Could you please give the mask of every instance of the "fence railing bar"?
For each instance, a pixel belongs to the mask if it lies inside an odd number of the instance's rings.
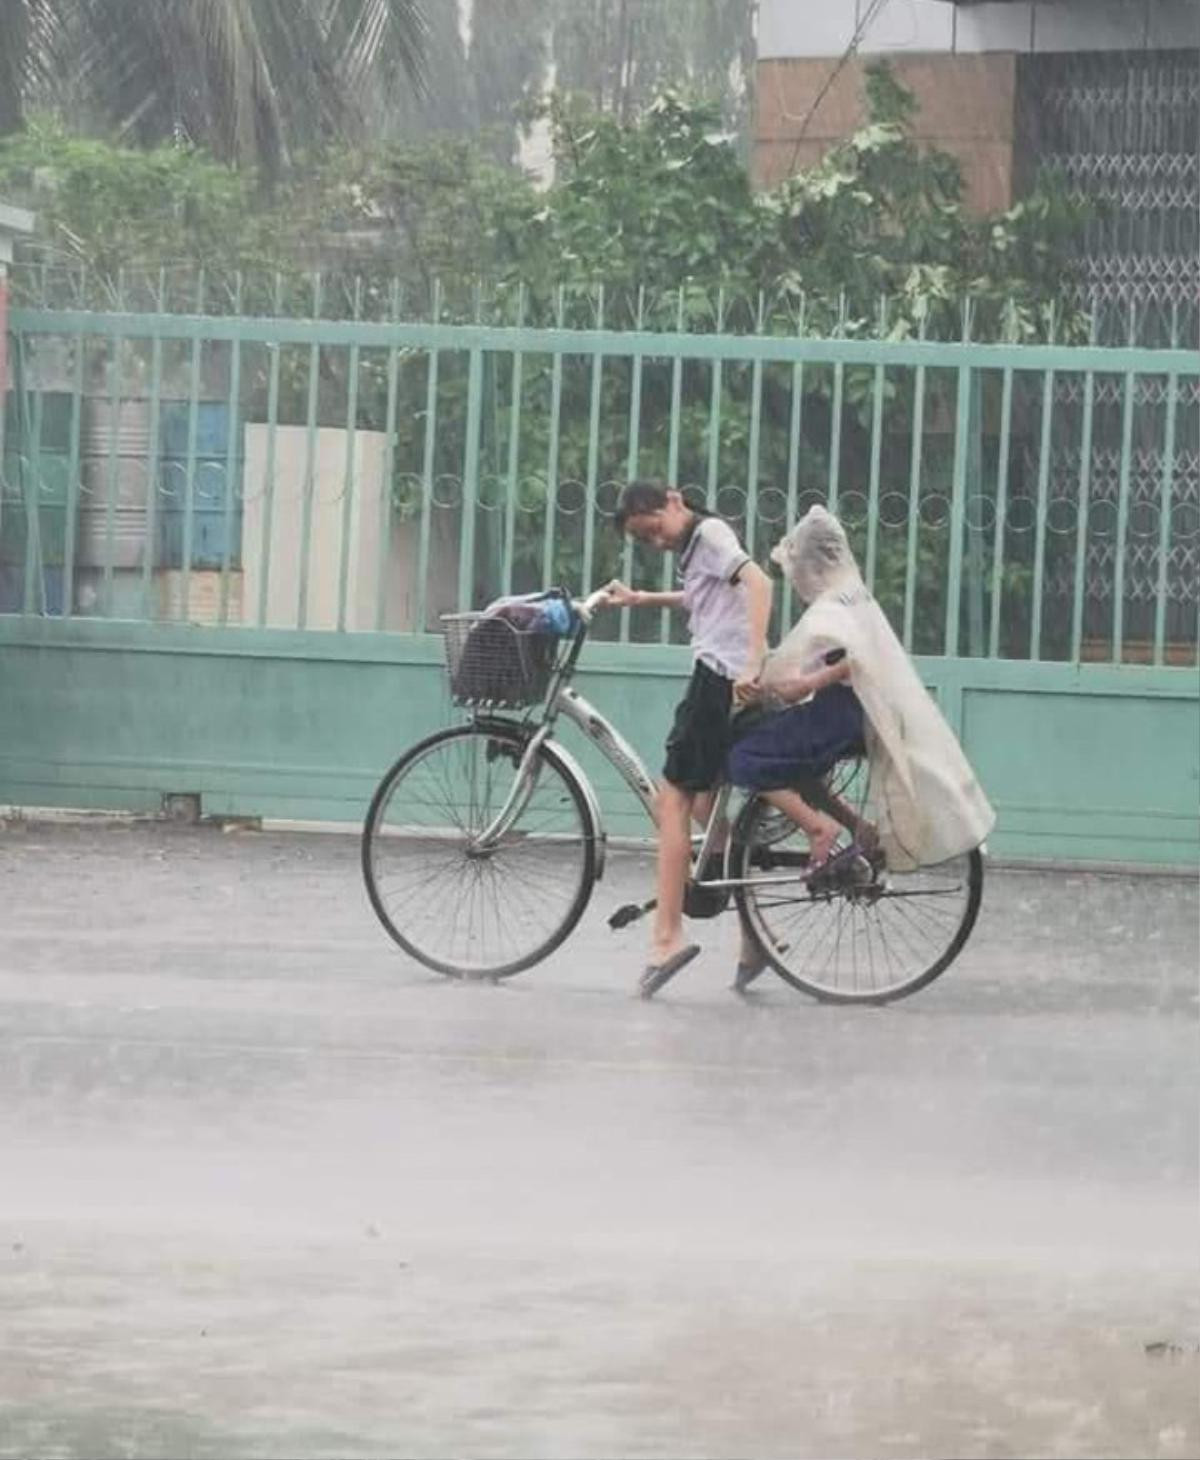
[[[929,340],[881,341],[862,338],[770,336],[577,330],[557,328],[520,330],[520,346],[528,353],[620,357],[636,354],[694,360],[810,362],[847,365],[932,366],[955,368],[964,352],[976,368],[999,369],[1006,367],[1039,373],[1048,368],[1120,373],[1125,370],[1177,369],[1183,378],[1197,373],[1195,351],[1137,346],[956,343]],[[116,312],[50,311],[16,308],[10,312],[10,328],[32,334],[83,332],[110,338],[120,333],[184,340],[224,341],[238,335],[244,343],[277,340],[284,344],[345,346],[356,338],[363,347],[384,348],[390,340],[415,349],[470,350],[512,350],[515,342],[512,327],[422,323],[391,325],[384,322],[177,316]]]
[[[751,367],[751,400],[746,487],[746,527],[745,546],[751,557],[755,556],[757,545],[757,524],[758,492],[761,439],[761,420],[763,385],[763,361],[755,360]],[[758,302],[758,325],[761,333],[764,311],[764,298],[760,291]]]
[[[229,616],[233,543],[234,504],[234,489],[239,457],[241,373],[241,340],[234,340],[231,346],[230,379],[227,401],[228,414],[223,503],[223,539],[222,544],[219,619],[221,625],[227,624]],[[243,281],[240,270],[235,276],[232,305],[236,314],[241,311]]]
[[[85,336],[77,333],[74,338],[74,385],[69,432],[66,503],[67,519],[65,527],[63,578],[63,617],[70,618],[74,611],[74,580],[77,549],[77,518],[80,489],[80,470],[83,402],[86,358]]]
[[[1088,533],[1089,528],[1095,386],[1095,372],[1087,371],[1084,376],[1083,393],[1083,412],[1080,443],[1080,468],[1077,492],[1077,511],[1072,612],[1071,661],[1079,664],[1082,654],[1083,626],[1087,576]]]
[[[426,632],[428,628],[428,576],[433,514],[435,509],[434,473],[437,432],[437,412],[440,351],[433,349],[428,352],[427,363],[425,425],[423,449],[421,517],[418,548],[418,585],[415,628],[419,632]],[[442,300],[440,280],[434,280],[431,305],[434,324],[440,318]]]
[[[32,385],[27,361],[22,354],[20,401],[26,447],[22,454],[22,467],[25,527],[24,577],[21,610],[28,616],[35,612],[35,598],[40,600],[39,612],[46,613],[45,580],[41,549],[41,500],[43,493],[43,469],[42,450],[44,406],[44,392]],[[35,596],[35,581],[39,590]]]
[[[1124,376],[1124,402],[1122,426],[1122,443],[1116,533],[1116,556],[1113,592],[1114,598],[1112,659],[1118,663],[1123,659],[1125,575],[1130,497],[1132,441],[1136,386],[1136,377],[1132,371]]]
[[[190,614],[191,573],[194,544],[196,471],[197,465],[197,442],[199,419],[199,401],[204,340],[197,336],[193,341],[190,381],[185,464],[185,496],[182,541],[182,557],[180,579],[180,621],[188,621]],[[206,293],[206,273],[201,269],[197,273],[196,292],[196,307],[198,315],[204,312]]]
[[[583,528],[584,532],[581,588],[584,595],[591,593],[595,544],[599,450],[604,355],[598,352],[592,358],[588,428],[588,440]],[[603,330],[605,301],[604,284],[599,284],[596,306],[596,327]]]
[[[399,351],[394,342],[387,350],[387,361],[383,479],[379,501],[377,528],[375,629],[382,631],[386,623],[388,591],[388,566],[390,556],[395,473],[396,413],[399,378]],[[393,278],[390,287],[390,314],[398,319],[401,306],[401,293],[398,279]],[[413,627],[424,630],[423,622]]]
[[[865,570],[867,585],[874,593],[877,558],[878,536],[878,514],[880,483],[885,382],[885,366],[881,362],[874,369],[869,476],[868,487],[867,541]],[[885,333],[887,320],[887,299],[885,295],[880,302],[878,328],[881,336]]]
[[[309,350],[307,393],[305,456],[303,483],[297,622],[299,628],[308,628],[308,597],[312,550],[312,525],[316,484],[320,357],[321,344],[314,337]],[[312,280],[312,308],[314,320],[319,319],[322,305],[322,275],[317,271]]]
[[[715,510],[719,484],[720,454],[720,429],[723,380],[723,359],[718,355],[713,361],[711,370],[708,455],[706,485],[706,504],[709,511]],[[715,328],[719,335],[724,325],[725,297],[723,289],[718,291]]]
[[[836,359],[833,365],[833,383],[829,453],[828,506],[831,513],[837,515],[840,487],[842,416],[844,397],[844,360]],[[845,323],[846,300],[844,293],[840,296],[837,329],[840,335]]]
[[[520,437],[524,355],[517,349],[512,352],[509,429],[507,459],[508,496],[505,506],[501,583],[501,592],[509,596],[513,590],[517,499],[520,488],[519,472],[520,466]],[[518,289],[516,308],[516,328],[523,328],[526,304],[525,287],[522,283]]]
[[[160,474],[160,454],[163,340],[156,336],[151,342],[150,412],[147,457],[146,505],[147,512],[146,535],[142,575],[143,615],[148,619],[156,616],[153,604],[153,577],[156,559],[157,527],[161,489]],[[165,291],[165,278],[160,277],[160,298]]]
[[[560,420],[561,414],[563,374],[563,358],[560,352],[552,357],[551,376],[551,413],[547,459],[547,479],[546,483],[542,573],[542,585],[550,585],[554,580],[554,546],[557,524],[558,469]],[[556,306],[558,323],[561,328],[565,308],[565,294],[560,286]]]
[[[482,408],[483,355],[481,350],[471,350],[468,359],[468,398],[462,484],[458,606],[460,611],[470,610],[474,601],[475,546]]]
[[[1054,403],[1055,372],[1050,370],[1045,373],[1043,383],[1035,525],[1034,557],[1031,608],[1030,659],[1035,660],[1041,659],[1041,648],[1049,482]]]
[[[268,382],[267,423],[264,470],[262,518],[262,535],[259,554],[259,599],[257,607],[257,622],[260,627],[265,626],[267,619],[274,519],[274,504],[276,473],[278,412],[282,343],[272,342],[267,345],[269,355]],[[282,294],[283,279],[281,274],[276,273],[274,286],[277,306]]]
[[[640,435],[643,357],[638,353],[632,357],[629,429],[626,462],[626,480],[631,481],[637,479],[640,453]],[[622,546],[621,580],[628,585],[632,575],[632,541],[626,536]],[[630,609],[622,608],[619,614],[618,634],[620,642],[628,642],[630,631]],[[636,328],[639,332],[643,329],[645,294],[644,285],[639,285],[636,308]]]
[[[919,364],[915,371],[910,465],[903,634],[904,647],[911,652],[913,644],[917,571],[918,543],[925,400],[925,367]],[[923,337],[926,322],[922,316],[919,327]]]
[[[678,468],[682,399],[682,359],[676,355],[672,363],[667,479],[670,486],[679,487]],[[663,592],[671,591],[675,570],[675,554],[667,551],[662,556],[660,587]],[[666,644],[671,640],[672,612],[664,607],[659,614],[659,642]],[[684,327],[684,291],[682,287],[678,290],[676,320],[677,331],[682,334]]]
[[[971,420],[971,369],[965,366],[958,370],[956,397],[955,436],[949,526],[947,595],[943,652],[946,656],[958,655],[961,601],[967,461]]]
[[[23,470],[20,463],[25,453],[25,447],[20,420],[20,392],[22,388],[21,363],[23,358],[24,340],[22,334],[14,333],[12,337],[12,350],[8,358],[8,379],[0,382],[0,386],[12,392],[17,414],[12,443],[8,438],[8,426],[4,399],[0,397],[0,526],[2,528],[6,512],[15,500],[19,502],[19,491],[24,489],[19,480],[10,481],[8,463],[12,461],[18,474]]]
[[[1159,666],[1164,662],[1166,614],[1169,582],[1168,574],[1173,500],[1178,379],[1173,372],[1167,378],[1162,466],[1160,486],[1158,555],[1154,629],[1154,663]]]
[[[989,630],[990,634],[989,651],[991,657],[998,658],[1000,651],[1000,629],[1005,557],[1011,441],[1013,374],[1012,369],[1006,369],[1002,376],[999,450],[997,468],[992,566],[991,600]]]
[[[344,633],[347,626],[347,605],[351,540],[354,521],[356,481],[356,443],[359,379],[360,346],[353,342],[349,348],[348,360],[347,401],[345,420],[345,448],[342,493],[342,506],[337,601],[337,630]],[[357,279],[352,307],[356,320],[362,312],[361,280]]]
[[[124,336],[118,333],[113,339],[110,364],[111,380],[109,399],[111,411],[106,480],[105,531],[105,561],[102,571],[102,589],[101,600],[104,617],[111,617],[113,605],[113,564],[115,541],[115,516],[117,485],[120,409],[123,396],[123,373]],[[123,276],[118,273],[118,293],[123,291]],[[200,349],[198,339],[193,346],[193,355]]]
[[[786,487],[785,523],[788,528],[796,521],[798,513],[799,463],[802,434],[804,362],[798,360],[792,368]],[[780,627],[783,631],[791,626],[794,609],[791,579],[785,575],[783,585]],[[806,296],[801,296],[797,321],[797,337],[803,337],[805,326]]]
[[[970,429],[968,448],[965,502],[965,568],[967,588],[968,650],[971,657],[979,658],[985,655],[984,598],[985,563],[984,554],[983,495],[983,383],[980,372],[972,371],[970,398]],[[970,509],[971,502],[976,503],[976,514],[973,520]]]

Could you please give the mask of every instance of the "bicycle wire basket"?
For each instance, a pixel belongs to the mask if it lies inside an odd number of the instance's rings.
[[[502,617],[473,612],[441,616],[444,650],[453,703],[464,708],[518,709],[538,704],[547,693],[563,640],[557,634],[520,628]]]

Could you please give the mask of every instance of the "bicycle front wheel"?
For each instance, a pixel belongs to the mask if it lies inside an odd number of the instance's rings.
[[[505,804],[529,739],[519,725],[471,724],[440,732],[413,746],[387,773],[374,795],[364,825],[361,862],[369,898],[385,929],[406,952],[429,968],[454,977],[508,977],[546,958],[574,928],[587,904],[596,875],[596,831],[588,801],[576,777],[548,744],[539,749],[527,798],[516,822],[494,846],[480,848],[479,838]]]
[[[978,849],[937,865],[903,873],[888,872],[864,886],[844,887],[816,894],[807,889],[808,856],[806,840],[790,821],[757,797],[747,801],[735,825],[730,874],[743,883],[735,890],[739,912],[776,973],[794,987],[824,1002],[884,1004],[918,991],[943,973],[962,949],[976,921],[982,897],[983,861]]]

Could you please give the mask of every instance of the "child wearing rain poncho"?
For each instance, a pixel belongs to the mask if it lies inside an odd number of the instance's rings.
[[[823,508],[814,506],[771,553],[808,607],[793,630],[769,656],[755,689],[763,704],[804,702],[757,720],[732,746],[728,773],[735,784],[768,793],[771,801],[792,815],[809,837],[813,868],[834,863],[830,854],[843,823],[855,837],[854,856],[864,852],[899,871],[937,863],[979,846],[993,826],[995,816],[953,734],[921,682],[905,650],[863,582],[839,521]],[[807,803],[796,789],[824,775],[838,759],[865,751],[869,765],[869,793],[865,819],[859,819],[841,802],[825,800],[837,820]]]

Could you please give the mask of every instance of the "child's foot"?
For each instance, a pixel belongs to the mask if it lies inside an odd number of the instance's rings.
[[[826,894],[836,889],[844,890],[849,887],[864,887],[871,883],[876,874],[873,864],[858,843],[852,842],[831,855],[806,877],[806,886],[811,894]]]
[[[836,843],[841,830],[840,824],[830,818],[826,818],[819,831],[808,835],[809,847],[809,871],[816,871],[826,862]]]

